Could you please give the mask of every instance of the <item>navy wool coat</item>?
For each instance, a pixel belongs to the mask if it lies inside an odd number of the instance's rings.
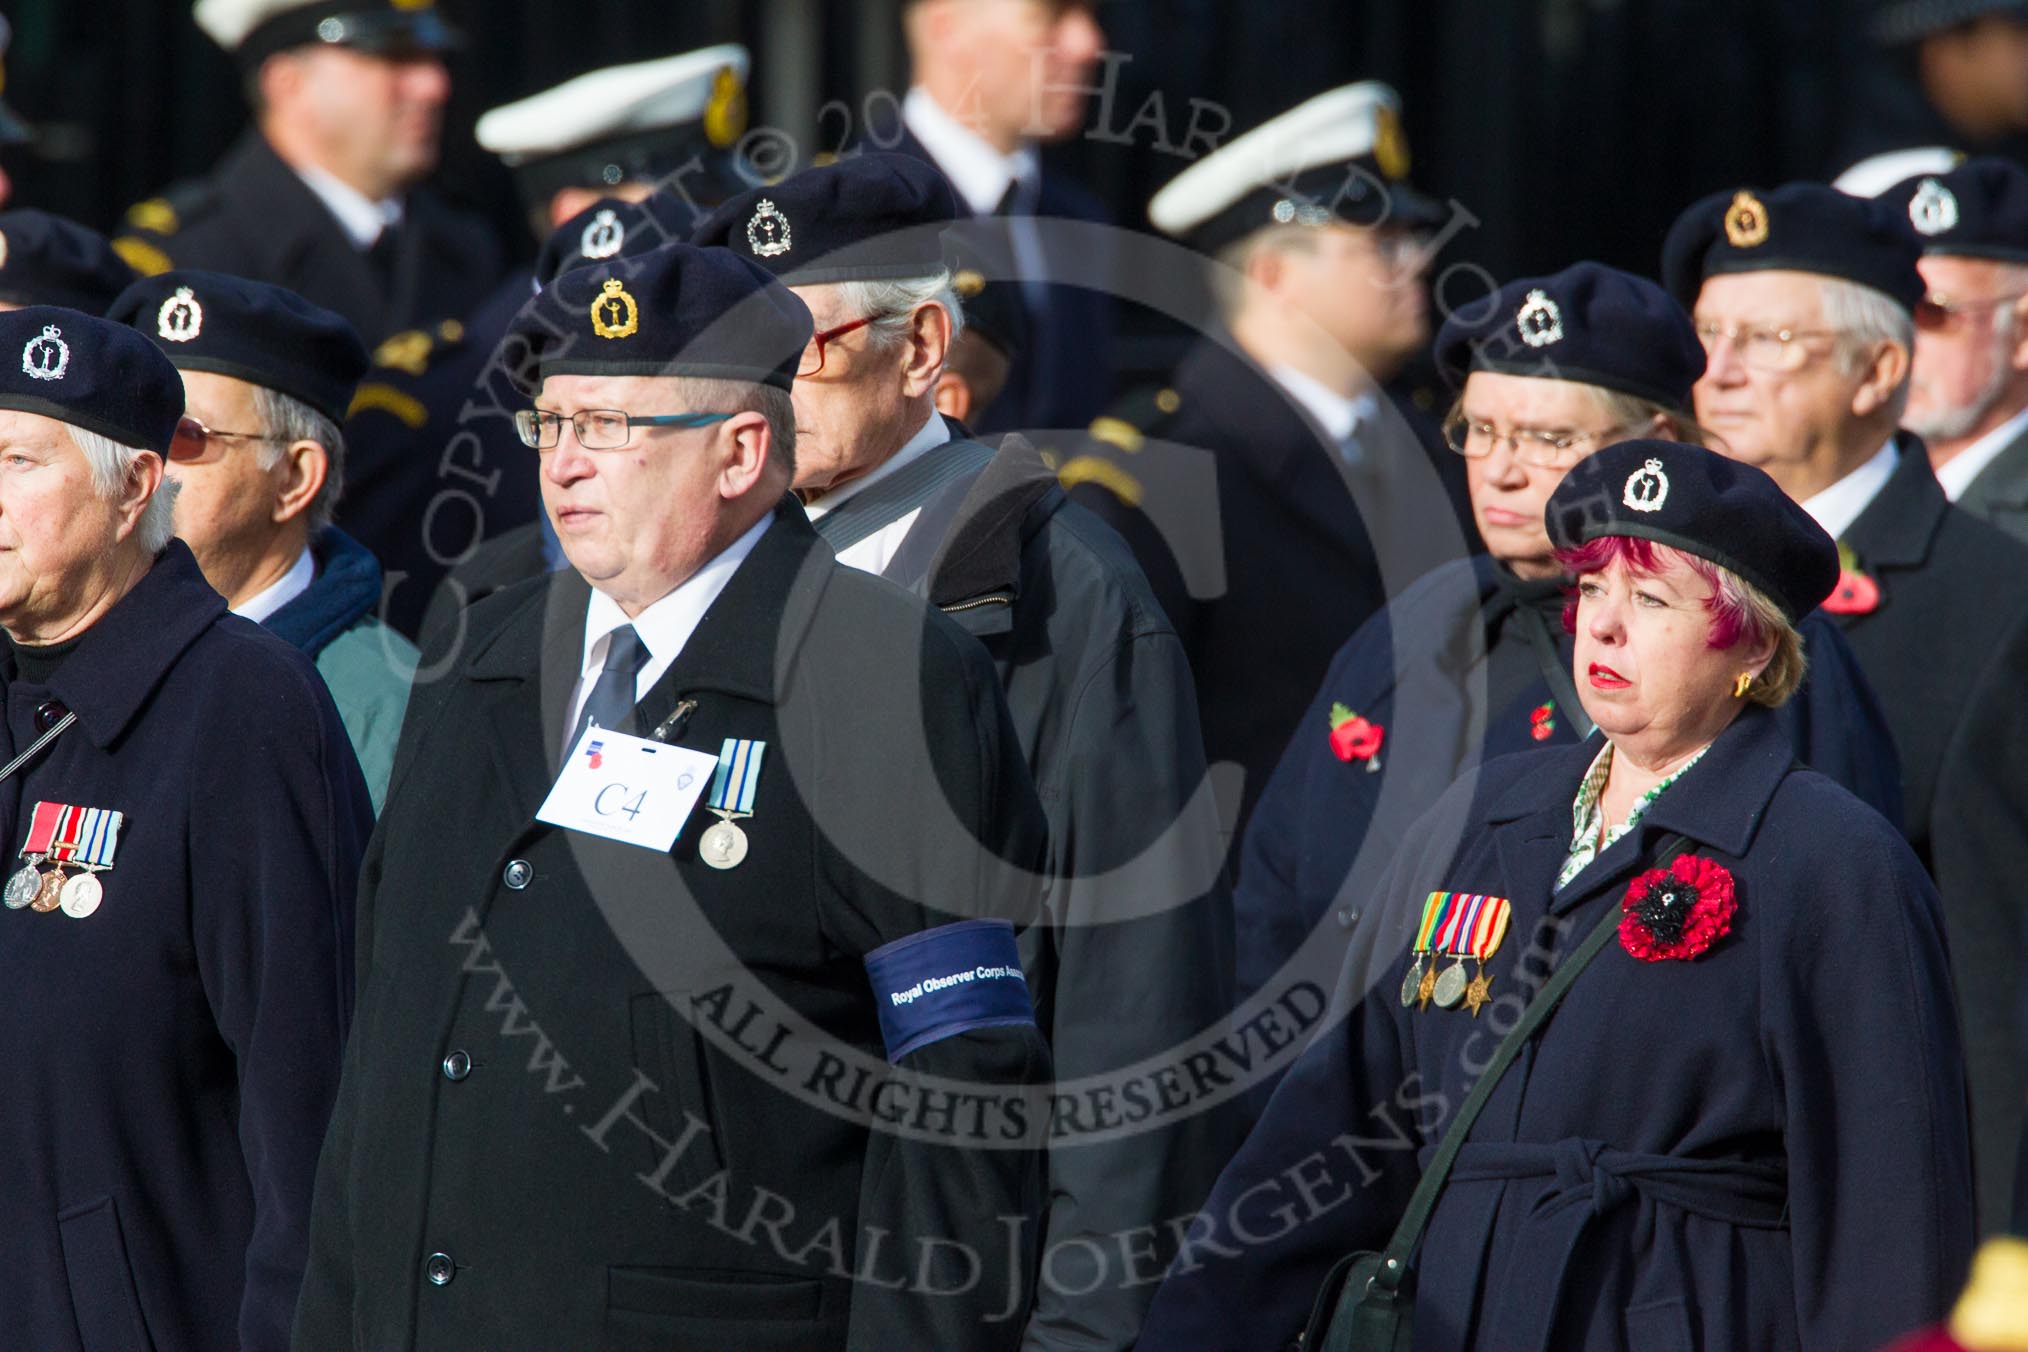
[[[38,800],[124,813],[100,908],[86,918],[0,909],[0,1142],[8,1164],[0,1195],[0,1346],[37,1352],[269,1352],[285,1346],[305,1259],[316,1154],[335,1097],[349,1012],[353,888],[372,812],[342,724],[309,658],[252,623],[230,616],[181,541],[172,541],[147,575],[94,625],[44,686],[24,683],[7,655],[3,760],[22,750],[67,709],[78,718],[37,760],[0,785],[0,823],[12,872]]]
[[[1873,1347],[1942,1315],[1966,1273],[1974,1232],[1964,1080],[1936,891],[1891,825],[1818,773],[1800,767],[1774,716],[1749,707],[1631,831],[1560,890],[1551,890],[1570,845],[1572,797],[1601,742],[1496,760],[1446,793],[1392,870],[1383,942],[1349,961],[1338,1004],[1349,1013],[1308,1047],[1213,1194],[1154,1304],[1141,1345],[1160,1349],[1283,1349],[1295,1335],[1330,1264],[1345,1252],[1383,1248],[1452,1114],[1546,975],[1613,909],[1670,833],[1733,875],[1738,907],[1729,932],[1695,960],[1640,961],[1610,941],[1504,1077],[1474,1128],[1417,1253],[1416,1348],[1547,1349],[1841,1349]],[[1485,1010],[1404,1008],[1398,998],[1422,901],[1432,889],[1489,893],[1512,901],[1512,928],[1486,968],[1494,998]]]

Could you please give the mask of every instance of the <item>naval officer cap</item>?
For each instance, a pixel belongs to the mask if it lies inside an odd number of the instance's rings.
[[[1402,127],[1400,98],[1388,84],[1365,80],[1318,95],[1211,152],[1171,180],[1150,202],[1149,217],[1157,230],[1211,253],[1271,225],[1324,225],[1335,221],[1358,226],[1394,225],[1422,230],[1445,220],[1444,208],[1409,183],[1410,154]]]
[[[1907,179],[1882,195],[1881,200],[1901,212],[1913,230],[1924,254],[1971,257],[2013,262],[2028,262],[2028,172],[2011,160],[1984,156],[1961,163],[1946,172],[1920,174]]]
[[[68,219],[32,208],[0,212],[0,302],[11,306],[56,305],[102,315],[117,295],[135,280],[137,274],[114,250],[108,238]]]
[[[602,197],[550,233],[539,251],[535,267],[536,287],[546,285],[564,272],[610,259],[636,256],[671,243],[687,243],[702,214],[691,202],[671,193],[656,192],[639,202]]]
[[[1912,314],[1926,290],[1916,266],[1921,251],[1904,215],[1877,199],[1854,197],[1822,183],[1796,182],[1765,192],[1748,189],[1721,190],[1691,205],[1673,223],[1663,243],[1663,282],[1684,306],[1692,307],[1707,276],[1770,270],[1812,273],[1853,282],[1884,294]]]
[[[942,233],[957,215],[955,193],[942,173],[925,159],[900,153],[867,152],[820,167],[807,169],[773,185],[752,189],[726,201],[700,225],[692,241],[700,245],[724,247],[768,270],[790,286],[862,280],[896,280],[934,276],[951,264],[952,252]]]
[[[1690,319],[1681,306],[1655,282],[1597,263],[1582,261],[1554,275],[1514,280],[1484,300],[1452,312],[1435,342],[1435,359],[1452,388],[1461,388],[1472,370],[1584,383],[1622,392],[1675,410],[1689,408],[1692,388],[1705,371],[1706,354]]]
[[[512,172],[525,199],[541,203],[563,188],[611,188],[628,181],[676,180],[672,186],[707,208],[759,178],[735,152],[747,123],[746,81],[750,65],[747,49],[737,44],[722,44],[669,57],[604,68],[484,113],[476,124],[475,137],[483,148],[500,157]]]
[[[106,316],[153,339],[176,368],[230,376],[295,398],[338,424],[345,420],[356,386],[370,363],[363,343],[348,321],[279,286],[200,270],[177,270],[138,280],[116,299]]]
[[[524,305],[509,328],[507,342],[518,350],[514,379],[526,393],[535,394],[543,380],[554,375],[661,376],[735,380],[789,389],[802,354],[814,331],[810,312],[802,301],[761,267],[726,250],[671,243],[637,256],[616,258],[563,273]]]
[[[199,27],[220,46],[234,55],[243,70],[254,70],[269,56],[298,47],[321,45],[343,47],[372,54],[394,56],[444,52],[460,45],[461,35],[443,20],[432,0],[244,0],[197,0],[193,14]]]
[[[0,314],[0,408],[39,414],[92,431],[123,444],[166,454],[184,407],[184,391],[178,371],[148,339],[123,324],[61,307],[35,306]]]
[[[1825,530],[1763,471],[1702,447],[1658,439],[1634,439],[1603,448],[1574,467],[1553,492],[1547,505],[1546,526],[1553,545],[1563,551],[1609,535],[1641,538],[1706,559],[1734,573],[1773,599],[1793,625],[1830,595],[1840,574],[1837,547]]]

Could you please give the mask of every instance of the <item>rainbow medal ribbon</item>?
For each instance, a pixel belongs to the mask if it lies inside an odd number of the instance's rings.
[[[748,854],[749,840],[734,819],[751,817],[765,748],[763,741],[727,738],[723,742],[707,808],[721,819],[704,833],[698,845],[701,860],[714,869],[728,870],[740,864]]]
[[[1414,961],[1404,978],[1399,1000],[1405,1008],[1419,1001],[1426,1009],[1434,991],[1436,976],[1434,963],[1424,964],[1432,952],[1436,933],[1445,923],[1454,893],[1433,892],[1428,895],[1412,949]]]
[[[1489,997],[1490,980],[1484,973],[1484,963],[1502,943],[1509,924],[1512,904],[1506,899],[1479,894],[1456,894],[1447,919],[1436,939],[1441,950],[1457,959],[1435,982],[1434,998],[1441,1007],[1452,1008],[1462,1000],[1475,1017]],[[1463,965],[1467,956],[1477,963],[1476,973],[1467,981]]]

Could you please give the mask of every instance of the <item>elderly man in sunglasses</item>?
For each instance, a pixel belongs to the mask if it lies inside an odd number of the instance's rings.
[[[1928,308],[1917,227],[1951,211],[1938,200],[1916,212],[1804,182],[1770,190],[1730,188],[1688,207],[1669,232],[1663,255],[1663,280],[1692,313],[1709,361],[1694,391],[1695,415],[1729,455],[1760,466],[1840,543],[1841,583],[1825,602],[1879,698],[1901,760],[1905,831],[1942,895],[1966,1049],[1982,1225],[2004,1221],[2028,1074],[2020,992],[2023,969],[2021,879],[2028,869],[2028,701],[2028,548],[1949,501],[1919,436],[1897,429],[1909,400],[1909,365],[1918,318]]]
[[[178,487],[173,523],[210,582],[235,613],[263,625],[310,656],[330,690],[364,774],[376,813],[382,803],[416,662],[414,646],[380,621],[383,574],[373,554],[330,524],[343,481],[344,441],[340,427],[368,357],[348,321],[274,285],[194,270],[179,270],[138,281],[115,301],[108,317],[150,336],[182,374],[187,404],[168,453],[167,475]]]

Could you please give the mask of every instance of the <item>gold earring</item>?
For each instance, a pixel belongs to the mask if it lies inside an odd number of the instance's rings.
[[[1735,682],[1734,693],[1734,698],[1744,698],[1754,679],[1752,672],[1741,672]]]

